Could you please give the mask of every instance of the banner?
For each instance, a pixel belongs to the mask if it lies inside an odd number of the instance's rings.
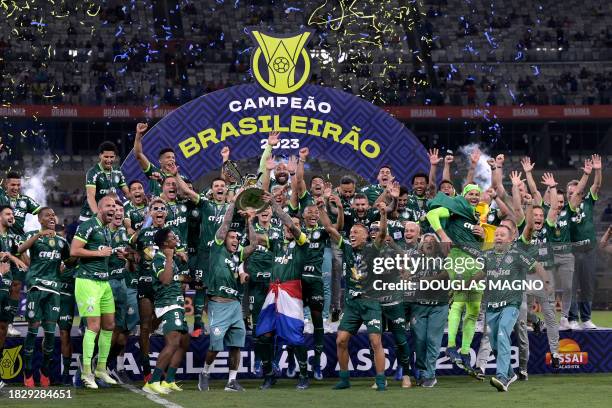
[[[612,372],[612,330],[561,332],[560,346],[561,364],[559,373],[581,373]],[[367,333],[362,332],[350,339],[349,349],[351,377],[374,377],[374,371]],[[9,382],[23,382],[23,339],[10,337],[6,341],[3,357],[0,361],[0,379]],[[192,339],[189,350],[186,355],[177,377],[181,380],[196,380],[203,367],[203,360],[208,348],[209,339],[205,336],[196,340]],[[552,372],[546,334],[537,336],[529,332],[530,356],[527,370],[531,374],[543,374]],[[325,345],[321,360],[324,378],[337,377],[339,370],[336,355],[336,334],[326,334]],[[143,378],[137,362],[139,357],[138,339],[132,335],[129,339],[125,358],[125,368],[133,378]],[[239,378],[254,378],[254,363],[253,340],[251,336],[247,336],[239,371]],[[397,365],[392,334],[384,333],[383,344],[386,356],[386,376],[392,376]],[[447,342],[445,334],[442,344],[441,353],[437,362],[437,375],[464,375],[463,371],[452,365],[444,354],[444,346]],[[229,357],[227,352],[219,352],[212,373],[213,378],[226,378],[229,368]],[[57,337],[51,379],[60,382],[61,365],[60,342]],[[155,361],[159,352],[163,348],[164,340],[162,336],[152,336],[151,341],[151,366],[155,367]],[[80,352],[82,344],[82,337],[72,337],[72,343],[74,350],[70,373],[74,374],[77,367],[77,356]],[[33,366],[36,374],[42,363],[41,344],[42,338],[38,337]],[[472,364],[475,364],[477,350],[482,334],[476,332],[471,352]],[[511,362],[513,367],[518,368],[518,347],[512,345]],[[495,374],[495,358],[491,353],[487,366],[487,374]],[[282,370],[287,368],[287,353],[283,351],[278,362]],[[306,343],[310,348],[308,354],[310,360],[313,355],[313,339],[311,335],[306,335]],[[414,351],[411,337],[409,332],[409,343]],[[517,344],[514,336],[512,344]]]
[[[449,119],[480,120],[524,121],[537,120],[561,120],[584,119],[603,120],[612,119],[612,109],[611,105],[569,106],[548,105],[546,106],[493,106],[489,107],[471,106],[387,106],[380,107],[397,119],[405,122],[420,121],[444,121]],[[81,119],[86,120],[93,119],[117,121],[122,120],[134,120],[157,119],[162,118],[178,108],[177,106],[163,105],[149,107],[139,106],[84,106],[62,105],[12,105],[8,106],[0,106],[0,117],[9,118],[70,119]]]

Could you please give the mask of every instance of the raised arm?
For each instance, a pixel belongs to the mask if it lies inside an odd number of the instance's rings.
[[[429,195],[432,197],[436,194],[437,187],[436,182],[437,171],[438,165],[442,159],[439,155],[439,150],[435,148],[429,150],[430,170],[429,175],[428,186],[427,190]]]
[[[451,182],[452,182],[451,177],[451,164],[454,160],[454,156],[451,154],[447,154],[444,158],[444,165],[442,177],[443,180],[447,180]]]
[[[475,148],[470,155],[470,165],[467,176],[467,179],[466,183],[469,184],[474,184],[474,180],[475,172],[476,168],[481,156],[481,151],[477,148]]]
[[[344,215],[343,206],[340,197],[337,196],[332,194],[329,198],[328,202],[334,204],[337,210],[336,219],[336,223],[332,226],[338,231],[339,231],[343,229],[344,225]]]
[[[574,211],[578,208],[583,198],[583,193],[586,187],[588,180],[593,169],[593,164],[590,159],[586,159],[584,163],[583,174],[576,186],[576,188],[569,201],[570,210]]]
[[[550,202],[550,206],[549,210],[547,214],[546,221],[550,226],[555,226],[559,211],[557,208],[557,193],[556,188],[557,184],[552,173],[545,173],[542,177],[542,183],[547,186],[548,193]]]
[[[281,220],[282,224],[288,227],[293,235],[296,239],[302,234],[301,230],[296,226],[295,226],[291,217],[286,213],[282,209],[279,204],[274,201],[271,194],[265,192],[262,197],[263,201],[270,203],[271,206],[275,215]]]
[[[594,199],[596,199],[599,193],[602,183],[602,164],[601,157],[595,153],[592,157],[592,166],[595,173],[593,185],[592,185],[590,190],[592,194]]]
[[[244,261],[254,252],[257,247],[259,243],[259,238],[255,230],[254,224],[256,219],[255,210],[250,209],[246,211],[246,217],[248,232],[249,245],[243,249],[242,256],[242,261]]]
[[[528,243],[531,241],[534,228],[533,207],[533,200],[531,195],[525,195],[525,226],[522,235],[524,242]]]
[[[387,213],[386,204],[383,202],[379,202],[376,206],[380,213],[380,228],[378,233],[375,239],[376,244],[380,246],[385,242],[387,235]]]
[[[325,203],[323,199],[319,198],[316,203],[316,204],[319,209],[320,215],[320,219],[321,223],[327,232],[334,243],[340,243],[341,235],[331,222],[325,208]],[[340,214],[343,211],[339,211]]]
[[[138,123],[136,127],[136,131],[134,143],[134,154],[140,166],[143,171],[147,171],[150,167],[150,163],[147,157],[144,155],[142,147],[142,141],[144,134],[148,128],[148,125],[145,123]]]
[[[266,166],[266,163],[272,155],[272,151],[273,147],[277,145],[279,141],[280,132],[276,131],[269,132],[268,142],[260,159],[258,173],[263,173]],[[269,190],[264,190],[267,191]]]
[[[535,204],[541,205],[542,201],[542,196],[538,190],[538,189],[532,172],[536,163],[532,163],[530,157],[524,157],[521,161],[522,166],[525,173],[528,187]]]
[[[275,159],[273,156],[269,156],[264,165],[261,181],[262,183],[262,189],[265,191],[270,191],[270,189],[271,171],[275,168],[276,164]]]
[[[512,208],[515,215],[517,224],[521,223],[525,216],[522,206],[522,199],[519,187],[522,183],[521,176],[521,172],[516,171],[512,171],[509,176],[512,183]]]
[[[176,168],[175,178],[178,190],[184,195],[191,201],[196,204],[200,201],[200,195],[189,187],[188,185],[178,173],[178,168]]]
[[[304,165],[308,157],[309,153],[309,149],[306,147],[300,149],[299,154],[299,160],[298,165],[296,171],[296,175],[298,191],[298,197],[301,197],[303,193],[307,190],[305,181],[304,180]]]
[[[215,238],[217,242],[221,242],[225,240],[231,224],[234,212],[234,206],[235,202],[231,202],[227,208],[223,219],[222,224],[218,229],[215,234]]]

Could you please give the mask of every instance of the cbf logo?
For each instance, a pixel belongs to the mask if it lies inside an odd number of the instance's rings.
[[[273,36],[253,29],[249,32],[258,45],[252,54],[251,65],[253,75],[257,82],[266,90],[276,94],[289,94],[295,92],[303,86],[309,78],[310,72],[310,57],[304,48],[313,32],[312,30],[305,30],[297,34],[292,34],[281,36]]]
[[[14,378],[18,375],[21,370],[23,365],[23,361],[20,352],[22,346],[18,346],[13,348],[8,349],[4,349],[3,353],[0,356],[0,379],[8,380]]]

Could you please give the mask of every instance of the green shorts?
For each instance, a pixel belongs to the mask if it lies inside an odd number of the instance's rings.
[[[70,331],[73,325],[74,314],[75,310],[75,298],[74,294],[60,294],[60,309],[58,322],[59,330]]]
[[[110,279],[109,284],[111,288],[114,300],[115,308],[115,325],[117,329],[124,331],[127,329],[127,288],[124,279]]]
[[[341,321],[339,325],[338,330],[346,331],[352,334],[356,334],[363,323],[366,325],[368,333],[373,334],[380,334],[382,331],[382,310],[379,302],[374,300],[358,299],[346,299]]]
[[[248,289],[249,301],[249,309],[251,314],[251,318],[253,323],[253,332],[255,332],[256,324],[257,320],[262,308],[269,289],[269,283],[265,282],[257,282],[249,281]]]
[[[22,270],[16,267],[12,266],[11,268],[11,272],[12,280],[15,281],[21,282],[22,284],[25,282],[26,278],[27,270]]]
[[[178,305],[177,307],[169,310],[164,313],[160,316],[160,326],[162,329],[164,336],[168,334],[173,331],[184,333],[188,333],[188,327],[185,319],[185,315],[184,308]]]
[[[154,292],[152,284],[152,277],[143,277],[145,276],[139,278],[137,288],[138,296],[138,300],[143,299],[149,299],[154,304]]]
[[[137,289],[128,287],[126,291],[127,304],[126,319],[126,329],[131,332],[139,323],[139,313],[138,304]]]
[[[60,294],[33,288],[27,293],[26,308],[26,320],[31,323],[34,322],[57,322],[60,314]]]
[[[302,277],[302,289],[303,303],[305,308],[307,306],[317,311],[322,311],[324,303],[324,295],[323,282],[322,278],[310,277]]]
[[[242,311],[242,304],[238,301],[224,302],[208,301],[208,314],[210,321],[210,343],[209,350],[214,351],[223,351],[225,347],[244,347],[246,333]]]
[[[112,290],[108,281],[102,281],[80,278],[76,278],[75,283],[75,296],[80,316],[83,317],[98,317],[104,314],[114,314],[115,307]]]
[[[8,290],[0,290],[0,322],[11,322],[13,319],[13,315],[11,311],[10,298]]]

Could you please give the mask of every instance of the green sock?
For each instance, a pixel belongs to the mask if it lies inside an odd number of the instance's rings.
[[[313,366],[320,366],[320,359],[324,346],[324,332],[323,328],[316,328],[315,326],[314,333],[314,353],[315,351],[313,362]]]
[[[300,376],[303,377],[307,377],[308,375],[307,364],[307,351],[305,346],[296,346],[295,349],[295,354],[297,358],[298,362]]]
[[[97,370],[106,370],[106,365],[111,346],[112,338],[112,331],[104,330],[100,330],[100,333],[98,341],[98,348],[99,350],[98,355]]]
[[[350,388],[350,382],[349,380],[350,374],[348,370],[340,370],[339,375],[340,381],[332,388],[337,390]]]
[[[380,391],[384,391],[386,387],[386,377],[384,373],[384,372],[376,375],[375,380],[375,382],[377,386],[377,390]]]
[[[9,323],[13,323],[14,317],[18,314],[19,306],[19,300],[10,298],[8,300],[9,309],[10,307],[11,320]]]
[[[260,336],[260,356],[264,375],[269,376],[273,375],[272,357],[273,359],[273,343],[272,337],[264,336]]]
[[[35,346],[36,338],[38,332],[38,328],[30,328],[29,326],[24,342],[24,368],[25,372],[28,377],[32,375],[32,363]]]
[[[202,319],[202,315],[204,310],[205,300],[205,291],[201,289],[196,289],[195,294],[193,298],[194,318],[194,330],[203,328]]]
[[[69,375],[69,372],[72,359],[69,357],[62,356],[62,360],[63,366],[62,375]]]
[[[163,374],[163,370],[160,370],[162,369],[156,367],[153,372],[152,376],[149,382],[150,383],[160,382]]]
[[[175,382],[175,377],[177,369],[177,368],[170,367],[167,369],[166,376],[166,382],[171,383],[171,382]]]
[[[95,341],[97,333],[90,330],[86,328],[83,340],[83,364],[82,373],[86,375],[91,374],[91,364],[94,350],[95,346]]]
[[[43,363],[41,369],[42,373],[46,376],[50,376],[50,367],[52,363],[53,359],[53,355],[55,339],[55,332],[50,327],[46,327],[44,334],[44,339],[42,347],[43,349]]]

